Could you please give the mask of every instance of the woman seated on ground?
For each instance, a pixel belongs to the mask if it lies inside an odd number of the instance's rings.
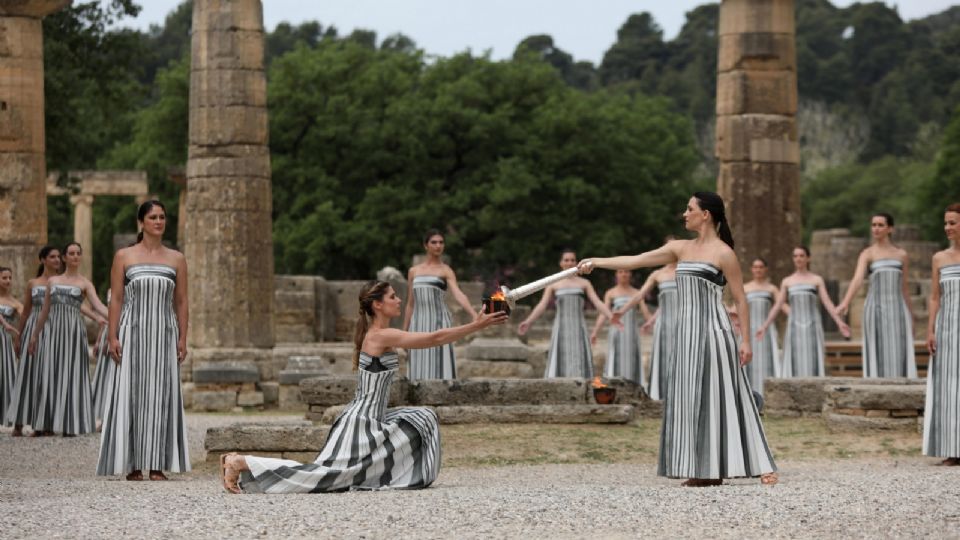
[[[359,295],[359,318],[355,334],[354,370],[359,369],[356,395],[332,425],[326,443],[314,462],[306,464],[284,459],[266,458],[232,453],[221,456],[221,481],[228,492],[301,493],[343,491],[353,489],[416,489],[428,487],[436,478],[440,467],[440,437],[437,417],[430,408],[402,408],[387,410],[391,382],[398,369],[399,361],[395,348],[415,349],[434,347],[450,343],[488,326],[506,323],[506,313],[480,313],[474,321],[465,325],[424,333],[402,331],[390,327],[390,320],[401,315],[401,300],[389,283],[381,281],[367,284]]]

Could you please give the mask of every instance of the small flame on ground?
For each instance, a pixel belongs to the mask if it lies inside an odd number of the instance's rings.
[[[605,388],[609,385],[602,383],[601,379],[602,378],[598,376],[593,379],[592,383],[592,387],[595,388]]]

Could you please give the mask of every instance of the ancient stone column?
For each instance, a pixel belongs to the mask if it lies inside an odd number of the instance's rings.
[[[716,108],[717,119],[715,152],[719,162],[718,191],[728,203],[727,214],[736,242],[736,249],[746,272],[752,259],[759,256],[770,262],[771,277],[777,281],[792,271],[791,248],[801,241],[799,178],[799,148],[796,123],[797,99],[794,0],[723,0],[720,7],[718,72]]]
[[[42,18],[70,4],[70,0],[18,0],[0,2],[0,265],[13,267],[14,294],[20,295],[27,280],[35,275],[39,248],[47,241],[47,225],[44,108]]]
[[[273,315],[273,257],[271,211],[272,206],[263,46],[262,4],[259,0],[195,0],[193,12],[188,161],[186,171],[187,193],[180,217],[184,222],[184,248],[189,268],[190,333],[188,339],[191,347],[198,349],[195,360],[258,359],[256,349],[269,348],[274,344]]]
[[[73,195],[69,198],[74,210],[74,241],[80,243],[82,251],[80,273],[90,279],[92,279],[92,255],[93,251],[92,238],[92,206],[94,199],[93,195],[82,194],[77,195]]]

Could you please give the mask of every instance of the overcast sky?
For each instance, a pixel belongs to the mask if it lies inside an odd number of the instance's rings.
[[[478,54],[490,49],[495,60],[510,56],[518,42],[528,35],[543,33],[552,35],[556,45],[570,53],[577,59],[598,62],[615,39],[617,29],[631,13],[650,11],[664,30],[666,39],[672,39],[682,26],[687,11],[706,2],[690,0],[356,0],[263,0],[265,25],[270,31],[282,20],[294,24],[315,19],[325,27],[334,25],[342,36],[357,28],[374,29],[380,39],[392,33],[401,32],[413,38],[427,53],[445,56],[468,49]],[[151,24],[161,24],[168,13],[179,4],[180,0],[138,0],[143,7],[139,17],[121,24],[146,30]],[[886,1],[887,5],[897,5],[901,17],[908,20],[939,12],[956,3],[948,0],[904,0],[900,2]],[[834,5],[850,5],[853,0],[834,0]]]

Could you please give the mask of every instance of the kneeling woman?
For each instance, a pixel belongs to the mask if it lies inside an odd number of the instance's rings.
[[[469,324],[428,333],[407,332],[390,328],[390,320],[401,315],[401,300],[389,284],[381,281],[368,283],[359,295],[359,318],[355,336],[354,368],[359,369],[356,395],[331,427],[326,443],[313,463],[303,464],[290,460],[231,454],[221,456],[221,473],[224,486],[229,492],[301,493],[342,491],[352,489],[415,489],[428,487],[436,478],[440,465],[440,437],[437,417],[432,410],[425,408],[402,408],[387,410],[391,381],[397,372],[399,361],[395,348],[415,349],[434,347],[450,343],[488,326],[506,323],[506,313],[482,314]]]

